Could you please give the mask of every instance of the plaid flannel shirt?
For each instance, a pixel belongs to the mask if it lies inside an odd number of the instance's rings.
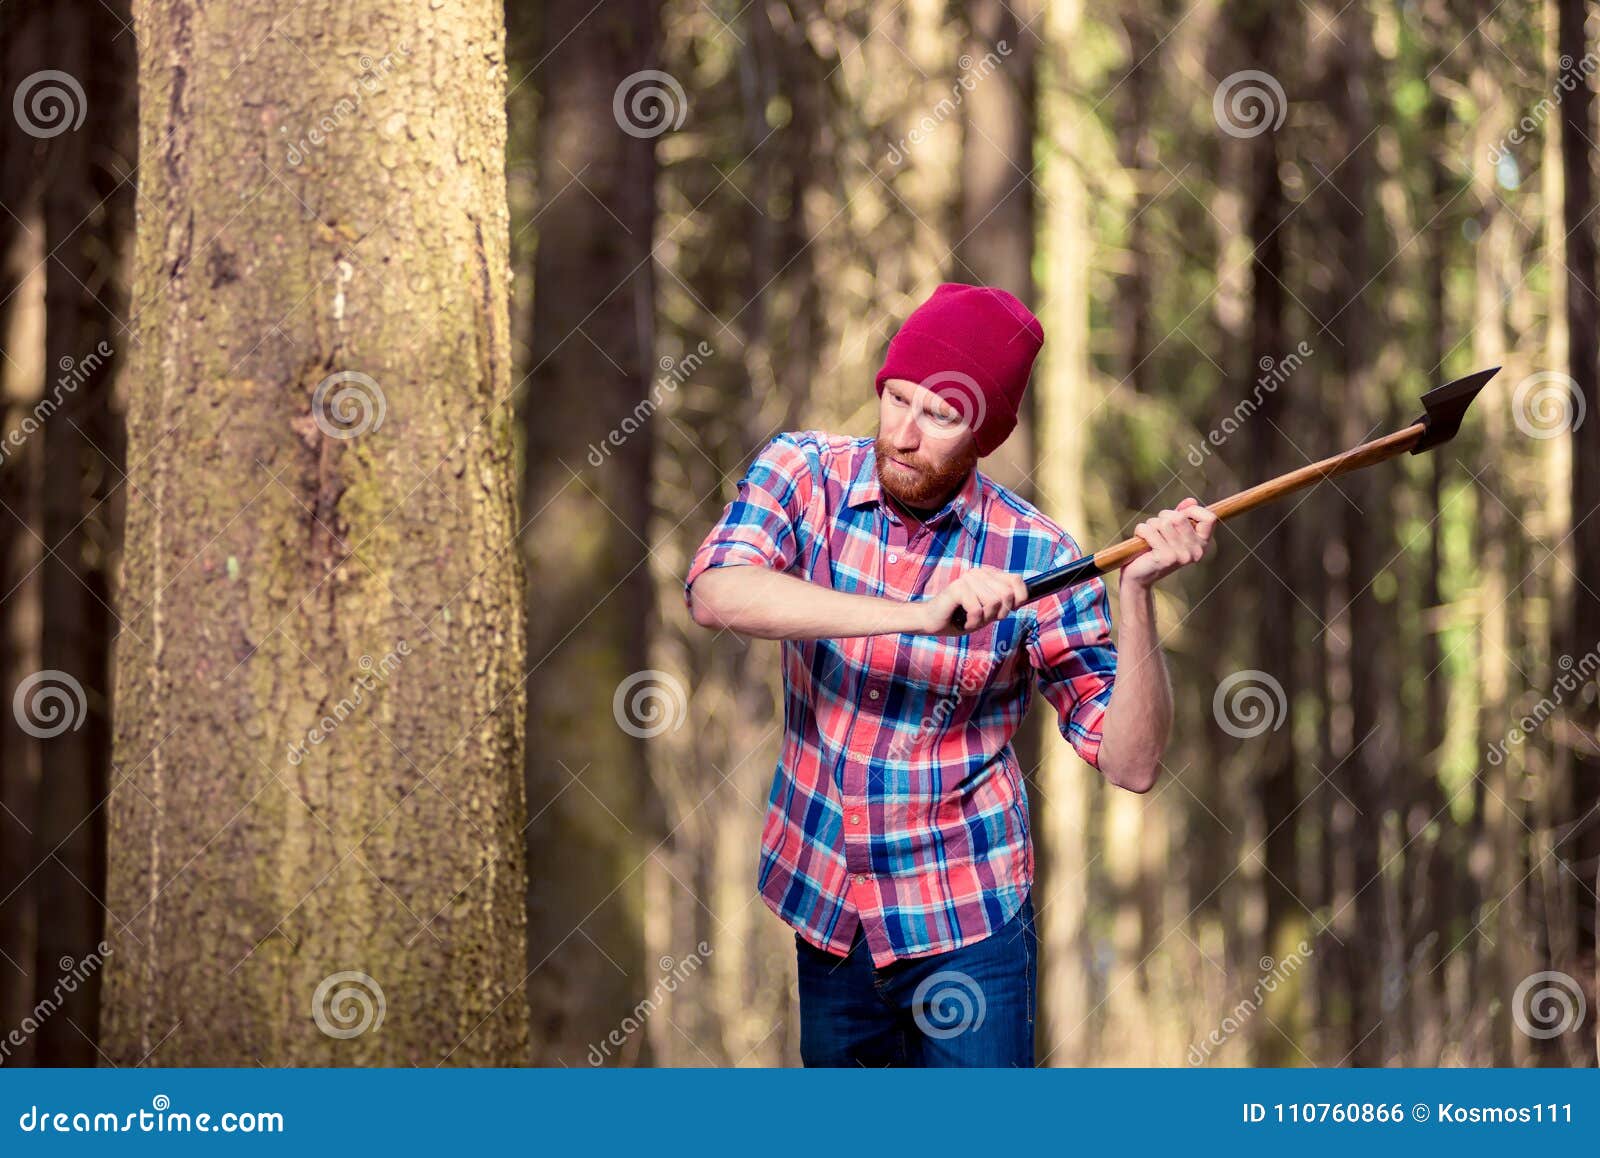
[[[1027,711],[1035,682],[1057,713],[1059,731],[1086,761],[1097,767],[1102,721],[1112,690],[1116,660],[1105,584],[1099,579],[1025,606],[970,636],[885,635],[781,642],[786,728],[762,832],[757,888],[767,904],[809,943],[842,957],[860,921],[875,965],[947,951],[989,936],[1019,909],[1031,889],[1034,865],[1022,773],[1010,741]],[[960,492],[913,534],[883,497],[876,472],[874,439],[808,431],[779,434],[757,456],[693,560],[684,585],[688,605],[695,579],[713,566],[760,564],[841,591],[906,601],[931,595],[979,563],[1027,576],[1081,555],[1075,540],[1036,508],[974,469]]]

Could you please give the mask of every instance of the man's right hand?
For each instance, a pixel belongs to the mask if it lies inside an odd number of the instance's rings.
[[[1026,583],[1021,576],[989,566],[979,566],[962,574],[935,595],[916,604],[921,611],[914,634],[939,635],[964,635],[973,633],[1003,618],[1027,599]],[[956,607],[965,609],[965,623],[959,628],[950,621]]]

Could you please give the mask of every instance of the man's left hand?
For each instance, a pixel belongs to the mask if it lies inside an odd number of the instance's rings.
[[[1213,533],[1220,519],[1191,496],[1178,503],[1176,508],[1162,510],[1156,517],[1136,524],[1135,534],[1150,545],[1150,550],[1134,558],[1122,568],[1122,580],[1149,586],[1179,568],[1200,561],[1214,548]]]

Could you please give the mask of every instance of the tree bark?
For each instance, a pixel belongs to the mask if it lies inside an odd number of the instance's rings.
[[[141,205],[134,284],[135,353],[128,422],[130,473],[110,828],[111,955],[105,983],[105,1052],[115,1064],[521,1064],[529,1060],[525,976],[522,575],[518,560],[508,337],[503,28],[500,6],[478,0],[432,9],[311,0],[291,12],[260,0],[204,8],[181,0],[142,0],[134,14],[140,53]]]

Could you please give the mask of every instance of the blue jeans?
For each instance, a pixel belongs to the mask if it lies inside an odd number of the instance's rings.
[[[1031,895],[1015,915],[986,939],[940,954],[894,962],[883,968],[875,968],[860,927],[846,958],[823,952],[797,937],[802,1062],[807,1066],[1033,1067],[1034,1063],[1034,1025],[1038,944]]]

